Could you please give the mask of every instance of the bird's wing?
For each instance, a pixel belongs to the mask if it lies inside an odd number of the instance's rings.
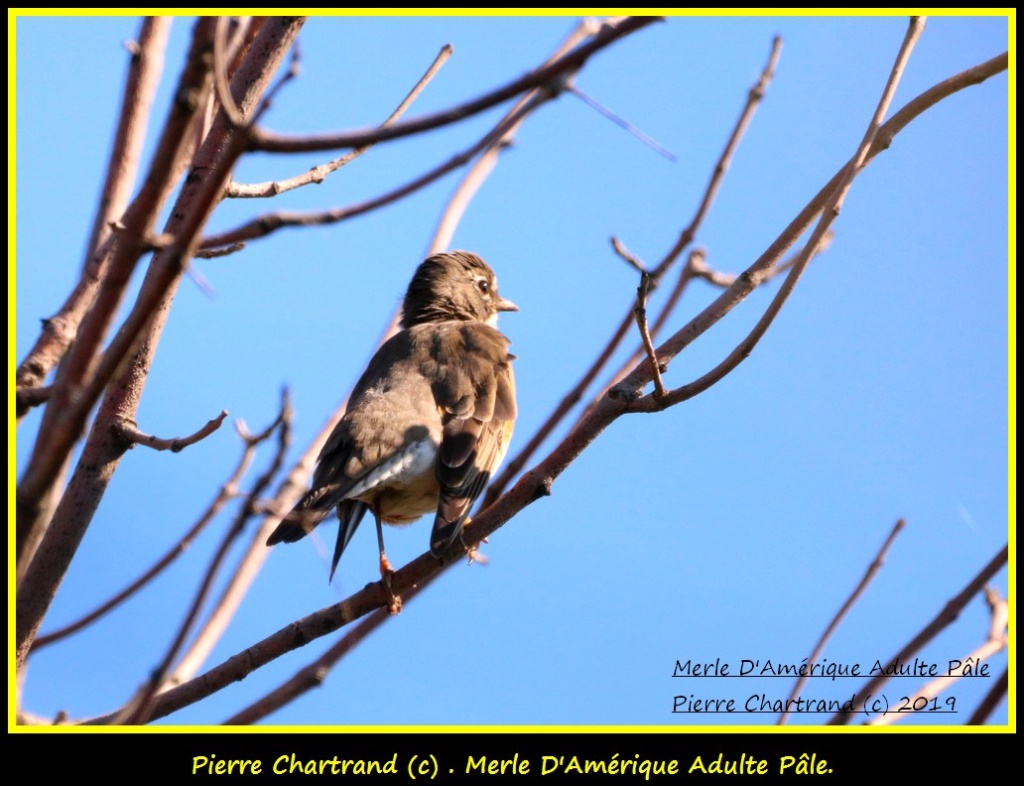
[[[496,330],[482,323],[463,322],[435,334],[432,360],[438,365],[432,377],[435,400],[442,415],[442,436],[435,467],[440,490],[438,506],[430,542],[431,553],[438,556],[458,537],[471,506],[482,491],[507,450],[516,413],[515,390],[508,339]]]
[[[268,538],[267,546],[282,542],[294,542],[306,536],[336,508],[340,523],[331,569],[332,576],[341,555],[368,509],[366,503],[355,499],[401,470],[414,459],[400,450],[407,435],[405,431],[388,429],[388,420],[380,413],[388,408],[387,396],[380,393],[390,385],[389,372],[408,360],[411,347],[405,333],[399,333],[379,348],[353,389],[347,411],[335,427],[319,453],[310,491],[304,495]]]

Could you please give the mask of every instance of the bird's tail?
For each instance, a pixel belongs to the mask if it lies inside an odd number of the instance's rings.
[[[299,541],[307,535],[328,516],[334,505],[323,506],[326,499],[330,499],[322,488],[309,491],[282,520],[265,542],[268,547],[283,542],[289,543]],[[366,503],[356,500],[344,499],[336,505],[339,521],[339,529],[331,566],[329,581],[333,579],[336,568],[342,554],[368,508]]]
[[[284,517],[271,535],[267,538],[266,545],[271,546],[281,542],[295,542],[300,540],[310,533],[313,529],[327,517],[334,506],[333,504],[324,504],[326,496],[323,488],[308,491],[294,507],[291,512]]]

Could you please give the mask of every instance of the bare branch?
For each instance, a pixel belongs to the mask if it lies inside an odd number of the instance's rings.
[[[370,149],[373,145],[365,145],[327,163],[312,168],[306,172],[288,179],[251,184],[231,183],[224,196],[231,198],[246,198],[269,197],[306,185],[323,182],[327,176],[354,160]],[[390,125],[400,118],[453,53],[453,47],[449,44],[445,44],[428,69],[389,117],[382,124],[382,128]]]
[[[47,645],[58,641],[96,621],[125,601],[148,584],[188,549],[192,543],[205,528],[219,513],[227,502],[238,494],[238,485],[251,463],[255,455],[256,443],[250,440],[243,440],[244,449],[238,463],[228,479],[219,489],[214,498],[200,517],[180,540],[152,566],[126,587],[94,610],[72,623],[52,632],[43,634],[36,638],[32,648],[34,652]]]
[[[888,552],[896,538],[905,526],[905,520],[901,518],[895,524],[859,583],[841,606],[839,610],[829,623],[819,639],[806,662],[812,667],[817,663],[833,633],[867,588],[883,565]],[[789,699],[794,701],[799,695],[808,678],[803,676],[798,679],[791,692]],[[778,720],[778,725],[785,725],[791,713],[787,710],[781,714]],[[790,701],[786,701],[785,707],[790,707]]]
[[[503,87],[451,109],[390,126],[351,132],[296,137],[277,134],[261,129],[254,129],[251,135],[251,148],[270,152],[292,153],[345,148],[356,148],[398,138],[444,126],[477,114],[533,88],[544,86],[556,93],[561,89],[563,80],[576,71],[595,53],[622,38],[660,19],[656,17],[628,17],[613,23],[606,23],[591,40],[554,62],[534,70]]]
[[[642,262],[631,252],[625,246],[617,237],[612,236],[610,241],[614,251],[635,270],[643,275],[649,273],[646,265]]]
[[[16,389],[16,403],[19,412],[26,412],[30,409],[45,403],[49,400],[52,390],[52,386],[18,386]]]
[[[228,83],[228,68],[226,60],[227,36],[227,26],[232,21],[230,17],[223,16],[216,19],[214,36],[213,57],[213,70],[214,86],[218,101],[224,113],[229,124],[236,128],[241,129],[248,127],[249,122],[235,101]]]
[[[978,592],[982,591],[991,578],[1006,565],[1008,558],[1008,546],[1004,546],[955,597],[948,601],[942,610],[909,642],[902,647],[898,654],[888,661],[880,674],[871,680],[859,690],[852,700],[853,712],[837,714],[828,720],[828,725],[846,725],[862,710],[866,697],[877,692],[889,679],[888,674],[894,672],[894,667],[898,662],[910,659],[943,630],[955,621],[963,609]]]
[[[471,200],[496,165],[499,155],[513,143],[515,133],[528,116],[520,111],[528,104],[536,108],[540,105],[537,100],[542,90],[538,88],[520,98],[498,124],[507,124],[504,134],[486,149],[470,167],[446,205],[427,251],[427,256],[443,251],[450,247],[455,230]],[[546,61],[545,65],[554,62],[585,38],[594,35],[602,28],[594,19],[585,19],[579,23]],[[397,312],[392,322],[392,328],[398,324]]]
[[[220,414],[189,436],[166,439],[146,434],[138,429],[133,423],[125,422],[119,423],[117,427],[122,438],[134,445],[142,445],[158,451],[170,451],[176,453],[181,451],[185,448],[200,441],[218,430],[229,413],[223,409]]]
[[[268,438],[277,430],[279,434],[278,448],[272,461],[266,472],[257,479],[214,555],[201,582],[188,612],[164,658],[153,672],[147,683],[118,719],[117,723],[140,724],[147,722],[154,697],[174,661],[181,650],[212,588],[213,583],[234,541],[243,531],[246,521],[255,514],[255,502],[280,468],[290,439],[292,412],[287,388],[282,394],[281,408],[277,417],[269,427],[257,435],[252,436],[242,435],[248,445],[255,445]]]
[[[324,653],[301,669],[277,688],[226,720],[223,725],[251,725],[294,700],[310,690],[321,685],[332,668],[346,655],[382,624],[394,616],[384,609],[376,609],[350,630]],[[428,578],[421,584],[410,589],[402,598],[404,605],[409,603],[439,576],[440,572]]]
[[[246,245],[244,242],[236,242],[224,247],[211,249],[198,249],[194,255],[195,258],[209,259],[222,257],[231,255],[244,249]]]
[[[1005,649],[1008,643],[1007,628],[1009,611],[1007,602],[993,588],[986,588],[986,600],[990,608],[990,629],[986,641],[962,659],[957,669],[949,669],[950,673],[930,681],[908,699],[908,707],[918,707],[920,699],[929,703],[955,682],[970,673],[977,674],[978,667],[989,658]],[[871,718],[866,725],[890,725],[913,714],[911,713],[890,712]]]
[[[287,211],[268,213],[251,220],[235,228],[203,239],[201,248],[214,248],[237,242],[266,236],[284,227],[313,226],[337,223],[372,211],[397,201],[427,186],[449,172],[468,163],[480,152],[492,146],[506,134],[507,130],[543,102],[550,99],[549,95],[539,94],[534,102],[524,106],[510,118],[505,119],[476,143],[447,161],[400,187],[367,201],[346,207],[310,213]]]
[[[736,150],[745,133],[773,78],[781,51],[782,39],[777,35],[773,40],[768,60],[757,81],[748,91],[746,102],[727,142],[716,164],[701,201],[689,224],[680,234],[675,244],[666,255],[653,272],[657,282],[664,273],[693,241],[717,194],[725,175],[730,167]]]
[[[907,60],[924,27],[923,17],[913,17],[879,102],[857,151],[840,174],[834,190],[824,201],[818,223],[779,290],[758,322],[745,339],[716,367],[695,381],[660,396],[647,396],[631,401],[631,411],[652,412],[682,402],[706,390],[720,380],[748,357],[773,322],[815,253],[820,249],[832,223],[838,215],[854,179],[868,161],[874,142],[893,97]],[[740,278],[746,290],[742,298],[762,282],[764,273],[777,261],[783,250],[779,249],[762,271],[755,262]],[[714,324],[740,300],[730,301],[728,297],[734,284],[694,321],[692,325],[717,306],[710,324]],[[639,368],[610,392],[633,399],[638,389],[634,386],[644,376]],[[671,358],[666,348],[690,339],[687,325],[658,350],[658,356],[666,365]]]
[[[185,133],[197,115],[197,104],[204,89],[206,72],[203,56],[208,40],[209,25],[201,21],[196,26],[189,54],[172,103],[171,111],[142,187],[119,221],[126,229],[119,231],[93,302],[80,327],[74,334],[74,343],[57,373],[51,403],[46,409],[33,450],[17,490],[17,547],[19,561],[32,530],[45,525],[39,517],[39,505],[81,431],[88,413],[116,366],[108,362],[104,375],[93,371],[96,355],[151,230],[170,180],[175,173],[178,159],[186,154]]]
[[[62,407],[48,406],[46,414],[57,413],[47,439],[42,431],[17,490],[19,536],[42,524],[38,521],[39,501],[52,484],[61,463],[80,434],[88,414],[110,380],[119,372],[135,380],[134,394],[140,393],[186,261],[194,250],[201,230],[220,197],[245,139],[227,130],[225,122],[211,131],[196,158],[192,176],[184,186],[166,227],[176,240],[167,248],[156,254],[134,306],[84,386],[55,386],[55,400],[63,396]],[[33,560],[25,576],[17,607],[18,668],[22,668],[33,638],[91,518],[106,479],[101,480],[92,493],[84,515],[66,507],[61,527],[51,525],[40,547],[40,553],[50,541],[49,560]],[[275,17],[264,20],[257,39],[233,79],[247,91],[240,103],[244,108],[257,101],[277,63],[282,59],[303,22],[301,18]],[[113,409],[135,406],[114,395],[112,402]],[[83,478],[82,483],[91,484],[92,478]],[[121,363],[132,354],[133,362]],[[69,361],[80,346],[78,340]],[[117,463],[111,460],[109,470]]]

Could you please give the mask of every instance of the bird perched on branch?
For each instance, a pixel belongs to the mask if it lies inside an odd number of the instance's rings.
[[[500,297],[494,272],[480,257],[463,250],[428,257],[417,269],[404,297],[401,330],[379,348],[352,392],[348,408],[319,455],[312,486],[266,541],[268,546],[302,539],[336,508],[340,524],[330,573],[332,579],[339,559],[367,510],[373,514],[377,526],[381,574],[389,593],[392,570],[385,554],[381,523],[408,524],[431,512],[435,513],[429,551],[438,558],[459,535],[471,507],[506,454],[516,413],[515,390],[508,339],[495,328],[498,312],[519,310],[513,303]]]

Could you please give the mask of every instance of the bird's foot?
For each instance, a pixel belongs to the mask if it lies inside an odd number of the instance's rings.
[[[476,563],[482,565],[486,565],[489,561],[488,557],[479,551],[479,544],[474,544],[468,548],[467,552],[468,564]]]
[[[394,593],[392,586],[392,578],[395,572],[386,556],[382,552],[380,561],[381,583],[390,598],[387,607],[389,615],[396,615],[400,613],[402,608],[402,601],[400,597]]]
[[[489,559],[478,550],[480,545],[489,543],[489,539],[485,537],[478,542],[466,547],[467,551],[468,564],[477,563],[483,565],[488,564]],[[466,545],[461,532],[459,536],[464,546]],[[467,517],[466,523],[470,523],[471,519]]]

